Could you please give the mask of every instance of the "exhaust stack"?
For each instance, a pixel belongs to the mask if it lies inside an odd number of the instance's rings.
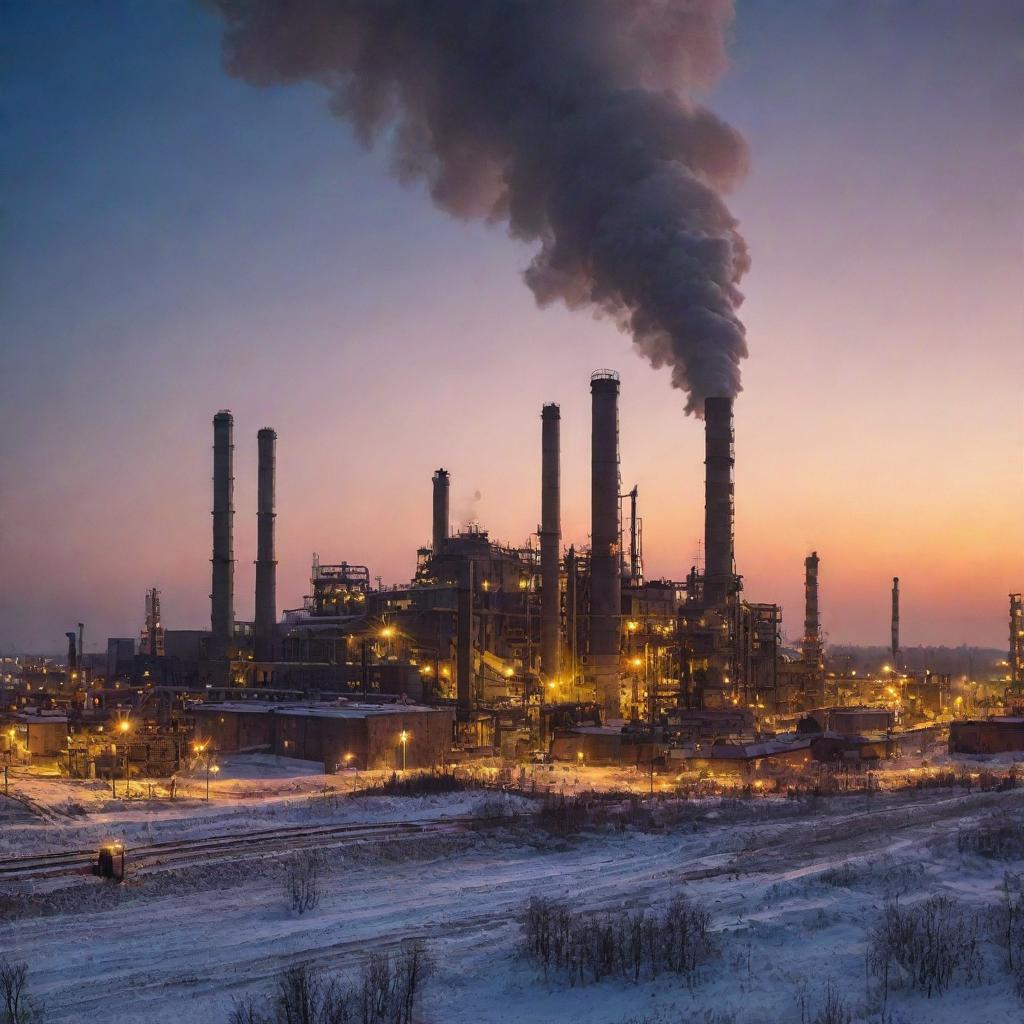
[[[560,583],[559,560],[560,534],[560,410],[558,404],[549,404],[542,407],[542,498],[540,536],[541,574],[541,673],[545,680],[556,680],[560,671]]]
[[[820,560],[815,550],[805,560],[805,626],[802,655],[804,662],[820,670],[822,666],[822,651],[818,599],[818,573]]]
[[[457,703],[459,711],[463,713],[471,712],[474,704],[473,649],[474,627],[473,621],[474,577],[474,565],[471,558],[467,558],[460,566],[457,591],[456,680]]]
[[[276,480],[276,432],[270,428],[262,428],[258,434],[257,551],[255,585],[254,656],[256,661],[273,661],[275,653],[276,600],[275,490]]]
[[[606,718],[618,718],[620,713],[619,672],[621,600],[619,508],[620,486],[618,420],[619,375],[613,371],[602,368],[591,375],[592,404],[591,591],[589,652],[598,697]]]
[[[894,670],[900,670],[900,632],[899,617],[900,611],[899,607],[900,595],[898,577],[893,577],[892,596],[891,629],[891,655]]]
[[[440,467],[433,476],[432,550],[435,558],[439,557],[444,554],[449,530],[449,495],[450,483],[448,471]]]
[[[733,586],[734,572],[734,486],[733,475],[734,461],[733,406],[731,397],[710,397],[705,400],[706,477],[705,482],[705,564],[704,603],[707,608],[721,607],[726,603]]]
[[[212,565],[211,620],[212,640],[210,650],[211,658],[218,659],[227,658],[234,639],[233,570],[233,418],[229,410],[221,410],[214,416],[213,539]]]

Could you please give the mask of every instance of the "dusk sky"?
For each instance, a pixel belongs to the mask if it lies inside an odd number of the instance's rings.
[[[539,521],[540,406],[562,404],[563,543],[587,544],[589,524],[589,373],[600,366],[620,371],[623,487],[639,484],[647,576],[684,577],[703,531],[703,432],[664,372],[653,370],[611,324],[556,306],[540,310],[520,276],[533,251],[494,226],[454,220],[390,177],[386,151],[364,151],[315,85],[258,89],[224,73],[219,18],[198,2],[2,2],[0,6],[0,409],[0,650],[60,651],[64,631],[86,622],[86,651],[103,649],[106,637],[138,635],[147,587],[159,586],[168,628],[209,627],[212,414],[224,407],[235,413],[236,616],[252,618],[257,429],[278,430],[278,598],[282,609],[302,605],[312,557],[365,564],[388,584],[410,579],[417,547],[430,541],[430,474],[441,465],[451,470],[453,526],[474,520],[508,543],[525,543]],[[803,556],[820,553],[823,626],[832,642],[888,643],[890,577],[902,577],[904,643],[1006,645],[1007,592],[1024,588],[1024,0],[808,0],[804,3],[738,3],[729,70],[707,103],[748,140],[751,174],[729,200],[753,254],[742,309],[750,351],[736,408],[737,561],[749,599],[781,602],[787,635],[802,631]]]

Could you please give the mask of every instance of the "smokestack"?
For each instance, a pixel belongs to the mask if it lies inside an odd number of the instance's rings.
[[[819,559],[815,550],[805,560],[805,628],[802,653],[804,662],[820,669],[822,665],[821,639],[818,602],[818,581]]]
[[[256,661],[271,661],[274,657],[276,615],[275,500],[276,456],[276,432],[270,428],[263,428],[258,433],[257,551],[255,589],[254,654]]]
[[[603,707],[606,718],[618,718],[620,709],[618,670],[620,647],[621,591],[619,539],[619,488],[618,410],[619,376],[613,370],[601,369],[591,375],[592,407],[592,492],[590,630],[590,657],[599,700]]]
[[[68,671],[69,675],[77,670],[77,657],[76,634],[74,631],[69,631],[65,634],[68,641]]]
[[[465,712],[472,710],[473,704],[473,598],[474,576],[472,560],[468,558],[460,565],[457,595],[457,662],[456,667],[457,703],[460,711]]]
[[[899,614],[899,577],[893,577],[892,596],[891,631],[891,653],[894,670],[900,669],[900,637]]]
[[[542,482],[540,543],[541,565],[541,675],[548,680],[554,680],[560,673],[560,583],[559,560],[560,534],[560,410],[558,404],[549,404],[542,407]]]
[[[233,643],[234,619],[233,588],[233,417],[229,411],[221,410],[214,416],[213,540],[212,565],[211,620],[212,641],[210,653],[213,658],[221,659],[226,658]]]
[[[438,557],[444,554],[449,531],[449,497],[450,483],[448,471],[440,467],[433,475],[433,506],[432,547],[434,556]]]
[[[704,601],[707,608],[719,607],[725,604],[732,587],[734,572],[733,527],[734,516],[733,441],[732,399],[727,397],[708,397],[704,404],[706,449],[705,512],[705,568]]]
[[[1021,593],[1010,593],[1009,598],[1009,633],[1010,643],[1008,657],[1011,673],[1011,682],[1017,688],[1024,680],[1024,600]]]

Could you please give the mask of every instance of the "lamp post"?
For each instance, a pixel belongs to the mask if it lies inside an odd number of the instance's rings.
[[[407,744],[409,736],[406,730],[403,729],[400,735],[400,741],[402,749],[402,759],[403,763],[402,766],[403,774],[406,770],[407,760],[406,751],[407,753]]]
[[[211,773],[215,775],[219,772],[219,765],[211,765],[209,756],[208,754],[206,764],[206,802],[209,803],[210,797],[210,777]]]
[[[125,795],[130,798],[129,757],[129,749],[128,734],[131,729],[131,722],[127,719],[122,719],[118,724],[118,730],[124,738],[124,759]],[[112,774],[112,789],[115,789],[114,776],[116,773],[116,762]],[[115,743],[115,763],[116,761],[116,741]],[[112,793],[116,799],[116,791]]]

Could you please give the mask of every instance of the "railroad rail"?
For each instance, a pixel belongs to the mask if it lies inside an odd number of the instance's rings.
[[[190,860],[194,855],[241,855],[262,854],[321,846],[336,846],[368,840],[404,839],[422,836],[450,834],[464,831],[472,818],[468,816],[455,816],[450,818],[374,823],[351,823],[339,825],[282,827],[241,833],[231,833],[126,847],[132,871]],[[90,872],[97,856],[96,850],[76,850],[0,859],[0,880],[21,880]]]

